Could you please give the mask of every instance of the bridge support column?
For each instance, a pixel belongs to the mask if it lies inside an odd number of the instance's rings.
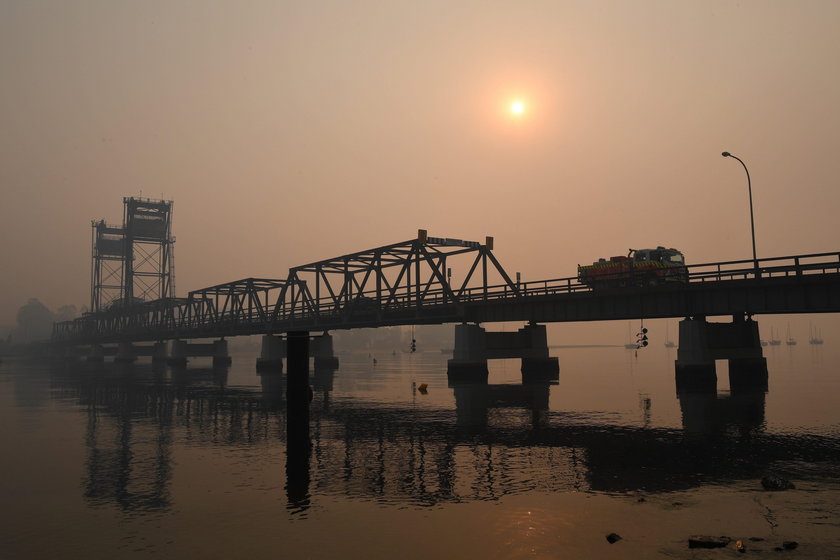
[[[312,354],[314,357],[314,366],[315,370],[337,369],[339,364],[338,358],[334,355],[333,346],[333,337],[325,331],[322,335],[315,337],[311,340],[312,344]]]
[[[286,491],[289,504],[295,507],[303,507],[309,504],[309,498],[311,442],[309,432],[309,411],[312,392],[309,383],[309,333],[305,331],[294,331],[287,334],[287,349],[288,353],[286,383],[287,407],[286,416],[287,439],[286,470],[287,480]]]
[[[487,361],[487,345],[485,329],[478,325],[460,324],[455,326],[455,340],[453,358],[448,361],[447,372],[450,385],[465,383],[487,383],[488,374]]]
[[[455,341],[453,357],[448,363],[448,372],[450,385],[461,383],[486,383],[488,374],[487,360],[499,358],[521,358],[522,362],[521,370],[523,383],[545,382],[559,379],[559,359],[548,355],[548,350],[546,329],[545,325],[529,324],[516,332],[486,332],[481,326],[463,324],[455,326]]]
[[[521,345],[522,362],[521,369],[523,383],[545,382],[559,379],[559,358],[549,356],[548,349],[546,325],[529,324],[519,330]]]
[[[256,361],[256,368],[258,372],[266,371],[267,372],[271,371],[282,372],[283,364],[283,360],[286,356],[286,341],[280,337],[268,334],[262,336],[261,345],[261,352],[260,356]]]
[[[120,342],[118,345],[117,352],[115,358],[115,362],[128,363],[134,362],[137,357],[133,345],[129,342]]]
[[[733,317],[733,323],[708,323],[703,316],[680,321],[678,357],[675,363],[677,392],[716,392],[716,382],[715,359],[728,359],[730,368],[730,387],[736,390],[767,387],[767,370],[766,361],[762,353],[757,323],[750,319],[741,315]]]
[[[225,366],[231,365],[233,359],[229,356],[228,347],[228,341],[223,338],[213,342],[213,353],[212,362],[214,367]]]
[[[693,393],[715,393],[717,381],[715,363],[710,350],[708,338],[708,324],[704,318],[688,319],[679,322],[679,341],[677,357],[675,364],[675,378],[678,393],[686,392]]]
[[[72,346],[67,345],[60,348],[53,357],[53,359],[69,362],[74,362],[78,360],[82,352],[80,348]]]
[[[187,359],[188,345],[186,341],[176,339],[170,342],[170,350],[168,359],[166,361],[168,365],[179,367],[186,367]]]
[[[104,358],[105,354],[103,346],[99,344],[93,344],[90,348],[86,358],[87,362],[99,363],[104,362]]]
[[[751,317],[735,316],[732,325],[732,336],[740,346],[737,353],[729,358],[729,367],[730,389],[734,391],[750,391],[754,390],[767,391],[768,387],[768,374],[766,358],[763,356],[758,325]]]
[[[167,359],[167,344],[164,342],[157,342],[153,345],[152,354],[152,362],[156,364],[165,363]]]

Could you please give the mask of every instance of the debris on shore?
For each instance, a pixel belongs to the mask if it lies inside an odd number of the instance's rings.
[[[762,486],[765,490],[776,491],[795,489],[795,486],[788,480],[775,475],[768,475],[761,479]]]
[[[622,537],[616,533],[611,533],[607,535],[606,534],[606,539],[610,544],[614,544],[614,543],[619,541],[623,538]]]
[[[781,548],[783,550],[793,550],[797,548],[799,544],[797,541],[784,541]]]
[[[694,535],[689,537],[688,542],[689,548],[722,548],[727,546],[731,543],[732,539],[726,536],[716,536]]]

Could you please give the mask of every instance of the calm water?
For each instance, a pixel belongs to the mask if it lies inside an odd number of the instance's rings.
[[[698,533],[748,539],[753,552],[769,553],[784,540],[797,540],[799,557],[840,557],[840,379],[836,349],[806,346],[765,348],[770,372],[770,391],[730,395],[724,362],[719,364],[717,395],[676,395],[673,379],[674,350],[652,347],[636,353],[620,348],[560,348],[561,380],[553,385],[521,385],[518,360],[492,362],[489,386],[448,387],[443,354],[379,355],[375,366],[367,355],[342,355],[338,372],[312,374],[311,453],[292,450],[287,462],[284,376],[255,375],[253,354],[235,355],[232,367],[216,371],[197,358],[186,371],[153,371],[150,364],[71,369],[8,359],[0,366],[0,440],[2,451],[0,554],[2,558],[86,558],[161,557],[252,558],[294,556],[305,558],[629,558],[670,557],[705,558],[732,551],[689,551],[686,537]],[[758,480],[770,472],[792,479],[797,489],[774,493],[763,491]],[[624,539],[611,546],[604,536],[617,531]],[[414,388],[427,383],[426,395]]]

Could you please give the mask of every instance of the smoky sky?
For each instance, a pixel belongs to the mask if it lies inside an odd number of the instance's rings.
[[[736,160],[720,157],[724,149],[742,158],[751,170],[758,256],[840,251],[837,229],[840,123],[839,4],[835,2],[387,2],[203,2],[11,1],[0,3],[0,113],[4,129],[0,139],[0,247],[5,271],[0,277],[0,324],[13,324],[18,308],[34,296],[52,308],[90,303],[90,220],[103,218],[120,223],[124,195],[174,200],[176,293],[246,277],[283,278],[291,266],[413,238],[419,227],[436,236],[481,240],[495,236],[495,253],[510,274],[520,271],[524,280],[574,276],[577,264],[658,244],[681,249],[690,263],[749,258],[751,251],[746,175]],[[505,109],[514,98],[527,104],[525,118],[513,119]]]

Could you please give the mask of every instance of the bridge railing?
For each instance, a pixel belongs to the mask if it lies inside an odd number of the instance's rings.
[[[752,260],[740,260],[715,263],[704,263],[685,266],[687,283],[746,279],[785,277],[832,273],[840,273],[840,253],[834,252],[767,258]],[[579,277],[567,277],[554,279],[519,283],[519,293],[521,297],[531,297],[592,291],[590,287],[580,282]],[[467,290],[464,295],[464,301],[476,301],[509,298],[515,296],[507,285],[489,286],[486,292],[476,289]]]
[[[840,272],[840,253],[834,252],[766,258],[751,260],[742,260],[713,263],[706,263],[687,266],[689,282],[701,282],[731,280],[798,276],[816,274],[836,273]]]
[[[456,292],[440,284],[425,284],[423,291],[412,285],[394,287],[386,299],[378,299],[374,289],[361,291],[350,302],[329,296],[308,299],[305,306],[293,297],[292,304],[275,294],[293,286],[287,281],[256,279],[248,279],[197,291],[182,299],[157,300],[85,315],[75,320],[55,324],[53,340],[93,340],[105,338],[152,338],[159,336],[212,336],[220,333],[241,334],[263,330],[283,329],[296,323],[319,324],[352,324],[356,322],[375,322],[386,316],[460,304],[590,292],[592,288],[582,283],[577,276],[537,281],[465,287]],[[764,279],[840,273],[840,252],[834,252],[687,265],[685,279],[690,284],[737,280]]]

